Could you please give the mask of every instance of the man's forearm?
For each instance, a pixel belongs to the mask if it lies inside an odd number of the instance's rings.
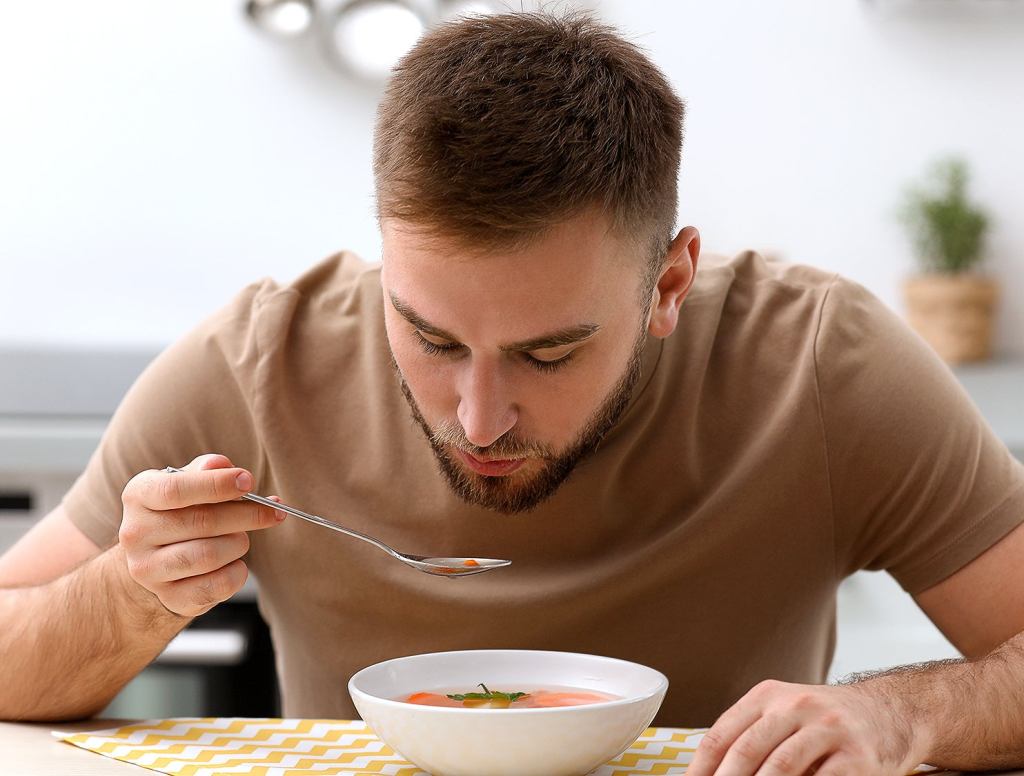
[[[100,712],[130,679],[145,667],[189,620],[167,611],[153,595],[130,580],[121,548],[116,546],[61,578],[36,588],[0,589],[0,719],[43,720],[82,718]]]
[[[907,714],[915,727],[929,738],[926,762],[950,770],[982,770],[1024,767],[1024,632],[1009,640],[985,657],[974,660],[952,660],[895,668],[864,678],[851,685],[887,701]]]

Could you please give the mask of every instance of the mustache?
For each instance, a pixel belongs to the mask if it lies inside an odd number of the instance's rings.
[[[524,458],[530,457],[541,458],[551,458],[551,450],[546,446],[520,438],[511,430],[486,447],[476,446],[468,440],[463,429],[459,423],[452,421],[442,421],[431,431],[430,438],[437,447],[451,446],[471,455],[503,459]]]

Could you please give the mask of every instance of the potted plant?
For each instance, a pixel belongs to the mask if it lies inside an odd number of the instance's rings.
[[[960,157],[940,160],[934,167],[930,188],[914,188],[908,192],[901,216],[911,235],[922,271],[904,283],[904,293],[910,325],[950,364],[984,360],[990,357],[995,306],[998,295],[998,284],[990,278],[977,273],[976,268],[982,259],[989,219],[985,212],[969,202],[966,196],[968,172],[966,163]]]

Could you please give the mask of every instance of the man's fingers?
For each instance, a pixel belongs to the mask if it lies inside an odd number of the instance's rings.
[[[253,477],[247,470],[237,467],[229,467],[195,471],[167,472],[160,470],[146,470],[131,480],[124,490],[123,497],[126,503],[135,503],[152,511],[165,511],[205,503],[219,503],[238,499],[253,488]]]
[[[705,734],[687,771],[687,776],[718,776],[717,770],[732,745],[742,733],[750,727],[760,716],[760,706],[742,699],[725,711]]]
[[[155,513],[141,520],[146,527],[146,542],[152,546],[168,545],[173,543],[263,529],[278,525],[283,519],[283,514],[269,507],[247,500],[215,504],[200,504],[180,509]]]
[[[762,716],[736,738],[715,771],[715,776],[754,776],[777,747],[793,735],[799,728],[798,722],[791,717],[775,714]]]
[[[812,767],[824,759],[827,755],[828,744],[820,735],[809,729],[803,729],[793,734],[783,742],[767,757],[756,776],[791,776],[812,772]]]
[[[235,533],[227,535],[181,542],[171,545],[159,548],[150,555],[148,561],[150,579],[155,583],[171,582],[192,577],[196,577],[216,571],[239,559],[248,551],[250,544],[247,533]]]
[[[183,616],[194,617],[206,612],[217,604],[229,598],[242,588],[248,576],[248,571],[244,561],[236,560],[224,567],[209,573],[172,582],[161,587],[160,598],[166,608]]]

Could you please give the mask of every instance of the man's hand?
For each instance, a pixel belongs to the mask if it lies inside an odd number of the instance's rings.
[[[252,474],[235,466],[223,455],[204,455],[196,458],[179,473],[167,473],[155,469],[142,472],[129,481],[122,494],[123,517],[118,540],[124,548],[128,572],[137,583],[154,594],[168,611],[186,617],[195,617],[230,597],[242,587],[249,573],[242,559],[250,545],[247,531],[273,527],[284,519],[283,513],[247,500],[238,500],[253,487]]]
[[[815,772],[816,776],[905,776],[921,763],[930,747],[922,725],[916,724],[911,708],[870,682],[838,686],[799,685],[768,680],[757,685],[718,719],[705,735],[687,772],[688,776],[801,776]]]

